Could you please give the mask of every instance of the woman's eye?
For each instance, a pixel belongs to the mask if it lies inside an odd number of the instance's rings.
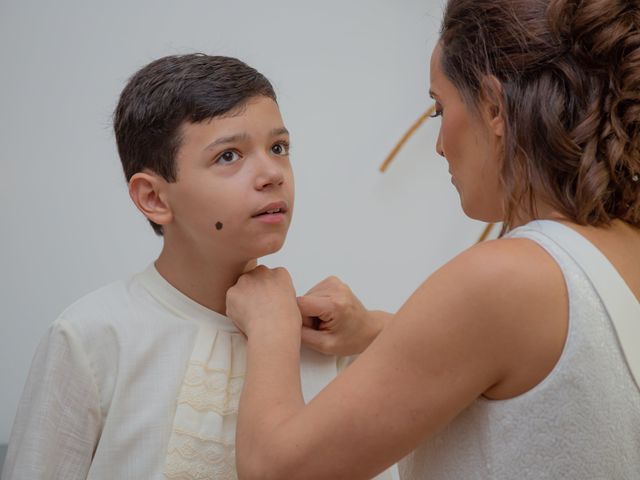
[[[435,112],[431,115],[429,116],[432,118],[436,118],[442,116],[443,112],[443,110],[441,106],[436,103],[436,107]]]
[[[273,153],[280,156],[284,156],[289,154],[289,144],[285,142],[280,142],[273,145],[271,149]]]
[[[240,157],[238,153],[234,151],[225,151],[216,159],[215,163],[225,164],[229,164],[233,163],[239,159]]]

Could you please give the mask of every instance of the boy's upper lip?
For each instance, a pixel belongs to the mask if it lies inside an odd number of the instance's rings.
[[[252,217],[255,217],[273,210],[280,210],[280,213],[286,213],[288,210],[288,204],[284,201],[275,201],[277,202],[272,202],[266,205],[253,214]]]

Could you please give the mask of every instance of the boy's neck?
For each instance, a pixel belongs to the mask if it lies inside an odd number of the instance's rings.
[[[239,276],[255,267],[257,263],[256,259],[245,262],[236,263],[220,261],[213,259],[204,259],[198,256],[190,255],[183,250],[175,250],[168,248],[166,244],[155,263],[156,269],[163,278],[175,288],[194,301],[209,309],[221,314],[226,315],[226,292],[236,283]]]

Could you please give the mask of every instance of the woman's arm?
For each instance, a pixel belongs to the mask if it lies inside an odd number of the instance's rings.
[[[411,297],[388,325],[358,359],[306,406],[302,399],[298,369],[300,317],[292,312],[294,294],[287,271],[259,272],[240,281],[230,292],[228,313],[248,335],[248,364],[246,381],[241,399],[237,433],[237,459],[240,478],[366,479],[381,471],[408,453],[422,440],[438,431],[483,393],[507,394],[532,387],[552,368],[562,349],[562,332],[558,343],[548,342],[545,329],[531,324],[530,319],[548,317],[557,301],[557,290],[562,291],[562,277],[554,263],[530,241],[509,239],[477,246],[456,258],[430,277]]]

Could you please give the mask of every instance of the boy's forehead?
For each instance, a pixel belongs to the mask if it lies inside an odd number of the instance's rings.
[[[183,146],[187,143],[201,144],[205,150],[213,149],[221,145],[237,142],[244,142],[253,140],[268,139],[279,136],[288,136],[289,132],[285,126],[280,116],[260,116],[256,117],[240,115],[232,117],[213,117],[200,122],[184,122],[181,127],[181,137]]]
[[[220,115],[209,117],[201,121],[195,122],[187,121],[183,123],[183,128],[192,125],[201,125],[212,130],[217,130],[221,132],[227,132],[239,128],[248,133],[252,131],[259,132],[269,132],[278,128],[284,128],[284,123],[282,119],[279,107],[272,99],[265,97],[261,97],[247,101],[235,107],[231,110]]]

